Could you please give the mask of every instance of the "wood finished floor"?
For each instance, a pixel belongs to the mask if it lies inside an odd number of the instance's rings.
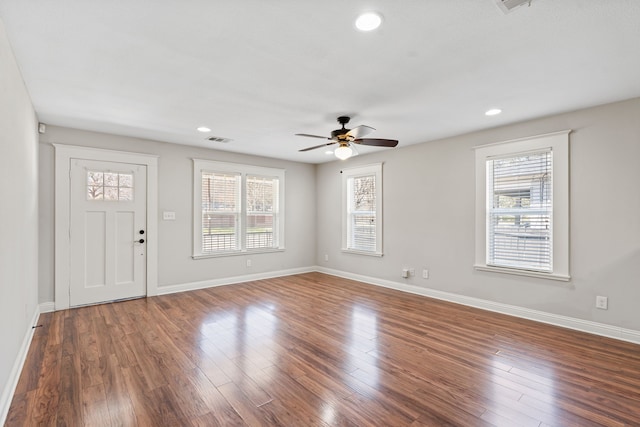
[[[316,273],[281,278],[49,313],[41,316],[42,327],[37,329],[5,425],[128,426],[497,426],[640,426],[640,346],[567,330]]]

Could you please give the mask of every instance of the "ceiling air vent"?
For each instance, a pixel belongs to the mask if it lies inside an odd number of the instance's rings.
[[[228,143],[232,141],[232,139],[220,137],[213,136],[206,139],[213,142]]]
[[[521,6],[526,5],[530,6],[532,0],[496,0],[496,2],[501,11],[506,14]]]

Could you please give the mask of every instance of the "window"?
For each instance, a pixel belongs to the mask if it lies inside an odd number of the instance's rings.
[[[112,201],[133,201],[133,175],[129,174],[103,171],[87,171],[87,200]]]
[[[254,252],[278,250],[284,249],[284,170],[194,159],[194,241],[193,258],[240,254],[250,251]]]
[[[548,149],[538,152],[525,153],[487,160],[487,265],[509,267],[548,272],[552,271],[551,253],[553,208],[551,193],[552,163],[552,151]]]
[[[342,172],[343,202],[343,238],[342,251],[378,256],[382,256],[382,163],[360,167],[347,169]]]
[[[202,243],[201,247],[202,253],[210,253],[239,250],[240,246],[240,234],[238,228],[241,222],[239,217],[241,212],[240,192],[241,174],[235,174],[208,172],[203,171],[201,175],[202,191],[202,219],[201,223],[202,229]]]
[[[502,272],[563,280],[569,280],[568,188],[568,131],[558,133],[476,147],[476,269]]]

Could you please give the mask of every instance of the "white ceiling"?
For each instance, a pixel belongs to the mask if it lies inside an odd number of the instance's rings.
[[[318,139],[298,137],[293,133],[330,134],[338,115],[353,115],[352,127],[363,123],[378,129],[370,137],[399,139],[400,147],[518,121],[640,96],[640,0],[535,0],[505,16],[492,0],[326,0],[313,2],[302,0],[182,0],[0,0],[0,13],[40,120],[44,123],[313,163],[335,160],[321,149],[301,154],[297,150],[323,142]],[[369,34],[355,30],[353,22],[360,11],[378,10],[384,17],[382,28]],[[483,113],[491,107],[503,108],[503,115],[488,118]],[[206,136],[230,137],[233,141],[226,144],[207,141]],[[202,124],[213,129],[209,136],[194,130]],[[389,148],[357,147],[363,153]]]

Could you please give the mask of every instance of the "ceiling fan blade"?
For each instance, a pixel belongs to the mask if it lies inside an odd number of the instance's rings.
[[[299,136],[308,137],[324,139],[332,139],[325,136],[322,136],[309,134],[297,133],[299,134],[295,134],[295,136]]]
[[[356,144],[371,146],[388,147],[395,147],[399,144],[397,140],[383,139],[369,138],[364,139],[356,139],[352,142]]]
[[[357,139],[361,137],[369,134],[374,131],[376,129],[368,126],[362,125],[354,128],[349,131],[346,135],[349,136],[354,137],[352,138]]]
[[[323,147],[335,144],[338,143],[335,141],[333,141],[331,142],[314,146],[299,150],[299,152],[303,152],[312,150]]]

